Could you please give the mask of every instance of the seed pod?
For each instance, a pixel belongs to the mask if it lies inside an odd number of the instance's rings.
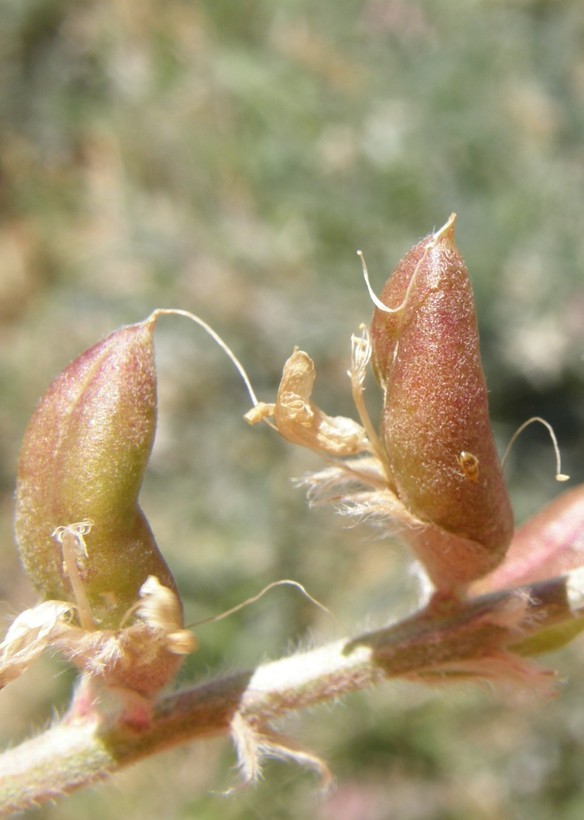
[[[472,593],[477,595],[537,582],[564,575],[584,567],[584,486],[582,484],[567,492],[563,493],[519,527],[515,533],[504,562],[491,574],[472,585]],[[584,600],[578,606],[584,605]]]
[[[393,311],[388,313],[376,308],[371,327],[374,369],[385,394],[381,434],[387,453],[388,468],[402,503],[421,524],[406,535],[437,587],[443,589],[465,584],[487,573],[502,560],[513,533],[512,513],[493,439],[488,412],[487,390],[481,364],[475,309],[467,270],[454,242],[454,214],[442,229],[418,243],[403,259],[381,293],[381,302]]]
[[[163,585],[174,589],[174,581],[156,545],[154,537],[137,501],[152,446],[156,422],[156,380],[152,338],[155,321],[152,317],[143,322],[121,328],[80,356],[60,374],[40,401],[25,434],[20,453],[16,494],[16,535],[24,568],[45,599],[74,600],[70,574],[64,566],[62,550],[72,543],[87,550],[86,556],[80,548],[75,559],[95,627],[116,628],[124,614],[138,599],[139,588],[151,574]]]

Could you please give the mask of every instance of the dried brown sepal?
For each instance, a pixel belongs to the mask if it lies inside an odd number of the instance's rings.
[[[166,641],[166,647],[171,654],[184,655],[192,653],[197,647],[197,639],[190,630],[182,628],[183,620],[182,604],[177,593],[171,589],[162,585],[157,577],[149,576],[140,589],[140,600],[136,607],[136,616],[151,627],[164,633]]]
[[[513,534],[513,517],[489,421],[487,390],[481,364],[475,308],[467,270],[454,241],[454,214],[442,229],[419,242],[402,260],[380,295],[380,301],[393,312],[386,312],[377,307],[370,327],[374,370],[385,394],[381,436],[386,450],[389,475],[405,508],[421,522],[419,527],[408,530],[406,537],[439,590],[464,585],[490,571],[502,561]]]
[[[230,724],[231,734],[238,760],[238,764],[242,779],[242,784],[228,790],[227,795],[233,794],[242,788],[258,781],[261,776],[263,759],[272,758],[292,761],[305,768],[314,771],[319,778],[322,791],[326,791],[332,784],[332,775],[326,763],[312,751],[303,747],[293,739],[275,731],[265,722],[251,720],[237,711]]]
[[[66,619],[70,614],[73,606],[69,603],[60,601],[46,601],[36,607],[21,612],[13,621],[0,644],[0,689],[13,680],[19,677],[41,654],[62,631],[67,629]]]
[[[180,655],[190,654],[196,647],[196,639],[190,631],[182,628],[182,607],[176,592],[162,585],[155,576],[150,576],[141,587],[138,601],[127,614],[121,629],[84,629],[73,622],[73,604],[60,601],[46,601],[21,613],[13,622],[0,645],[0,688],[15,679],[31,665],[47,647],[57,649],[93,683],[87,684],[94,693],[103,689],[129,690],[145,697],[153,696],[167,683],[178,667]]]

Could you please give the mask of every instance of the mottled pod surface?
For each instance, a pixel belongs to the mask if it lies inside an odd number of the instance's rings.
[[[481,363],[475,308],[467,269],[454,242],[454,214],[442,229],[421,241],[404,257],[381,293],[380,302],[397,312],[388,313],[376,308],[371,327],[374,369],[385,395],[381,435],[386,449],[388,468],[402,502],[417,519],[430,525],[410,534],[410,539],[433,581],[440,587],[465,583],[488,572],[502,560],[513,533],[512,513],[495,446],[489,418],[487,390]]]
[[[155,321],[151,318],[141,323],[123,327],[81,355],[59,375],[41,399],[27,429],[20,452],[16,496],[16,535],[22,560],[32,581],[46,599],[72,600],[72,590],[54,530],[91,519],[91,531],[85,538],[87,556],[80,548],[77,563],[97,627],[116,627],[127,609],[136,601],[139,588],[149,575],[155,575],[162,584],[175,588],[172,577],[156,545],[152,532],[138,504],[138,495],[153,443],[156,423],[156,380],[152,338]]]

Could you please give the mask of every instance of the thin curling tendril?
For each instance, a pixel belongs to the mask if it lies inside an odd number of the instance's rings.
[[[450,229],[456,219],[456,214],[452,213],[446,223],[438,231],[434,232],[431,238],[426,245],[422,255],[417,263],[407,288],[403,301],[396,308],[391,308],[383,303],[375,293],[371,285],[367,267],[363,253],[360,249],[356,252],[360,259],[362,267],[362,274],[371,300],[378,309],[385,313],[394,314],[399,312],[404,309],[407,304],[410,292],[415,282],[419,270],[426,259],[428,254],[434,247],[443,234]]]
[[[262,404],[258,399],[252,386],[251,381],[243,365],[230,347],[210,325],[198,316],[186,310],[177,308],[157,308],[149,318],[155,321],[160,316],[166,315],[181,316],[189,319],[202,328],[216,343],[224,352],[233,364],[238,372],[246,388],[254,407],[258,407]],[[266,418],[262,418],[271,428],[276,429],[274,424]]]
[[[260,590],[257,594],[246,599],[244,601],[217,615],[208,617],[187,625],[190,629],[209,623],[213,623],[226,618],[236,613],[249,605],[253,604],[260,600],[267,592],[279,586],[290,586],[296,589],[314,605],[332,618],[335,623],[345,635],[346,631],[341,623],[332,611],[310,594],[302,584],[294,580],[288,579],[282,579],[270,583]]]
[[[562,473],[561,466],[561,456],[559,447],[555,433],[551,424],[541,417],[535,416],[527,420],[516,430],[508,444],[504,454],[501,460],[501,466],[504,467],[514,443],[525,429],[533,423],[537,422],[541,424],[547,429],[551,439],[556,459],[556,469],[555,480],[559,482],[564,482],[570,479],[569,475]]]

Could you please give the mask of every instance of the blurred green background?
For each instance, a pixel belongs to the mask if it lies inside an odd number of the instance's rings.
[[[584,307],[584,17],[581,0],[368,0],[239,0],[76,0],[3,0],[0,10],[0,533],[0,595],[3,621],[36,599],[20,571],[11,533],[12,497],[19,441],[37,398],[65,364],[118,325],[142,319],[156,306],[190,309],[209,321],[243,359],[261,399],[272,400],[284,360],[296,344],[311,352],[319,372],[317,399],[329,413],[352,415],[347,376],[350,334],[372,314],[355,251],[363,248],[377,291],[396,262],[417,239],[458,211],[458,241],[475,285],[494,425],[502,449],[518,424],[537,413],[554,424],[573,483],[584,481],[583,343]],[[584,817],[584,645],[581,641],[550,660],[566,679],[552,702],[470,686],[428,690],[397,683],[296,718],[283,727],[325,757],[337,778],[337,790],[323,799],[310,775],[280,763],[269,763],[260,785],[228,799],[217,795],[235,782],[234,757],[227,740],[181,748],[139,765],[105,785],[28,814],[35,818],[226,818],[315,818],[319,820],[409,820]],[[185,319],[166,319],[156,331],[161,400],[158,435],[142,503],[179,583],[190,622],[219,612],[278,578],[294,577],[328,605],[352,632],[403,615],[417,604],[417,583],[400,548],[364,525],[349,529],[329,509],[310,510],[289,479],[319,465],[314,455],[295,450],[266,428],[249,428],[241,419],[250,404],[235,371],[214,344]],[[334,624],[291,590],[280,589],[231,619],[199,629],[201,648],[185,667],[184,681],[249,665],[335,636]],[[1,694],[0,737],[10,745],[46,724],[66,703],[73,676],[57,659],[45,659]],[[517,443],[507,470],[518,521],[523,520],[562,489],[553,482],[553,454],[544,431],[533,426]]]

